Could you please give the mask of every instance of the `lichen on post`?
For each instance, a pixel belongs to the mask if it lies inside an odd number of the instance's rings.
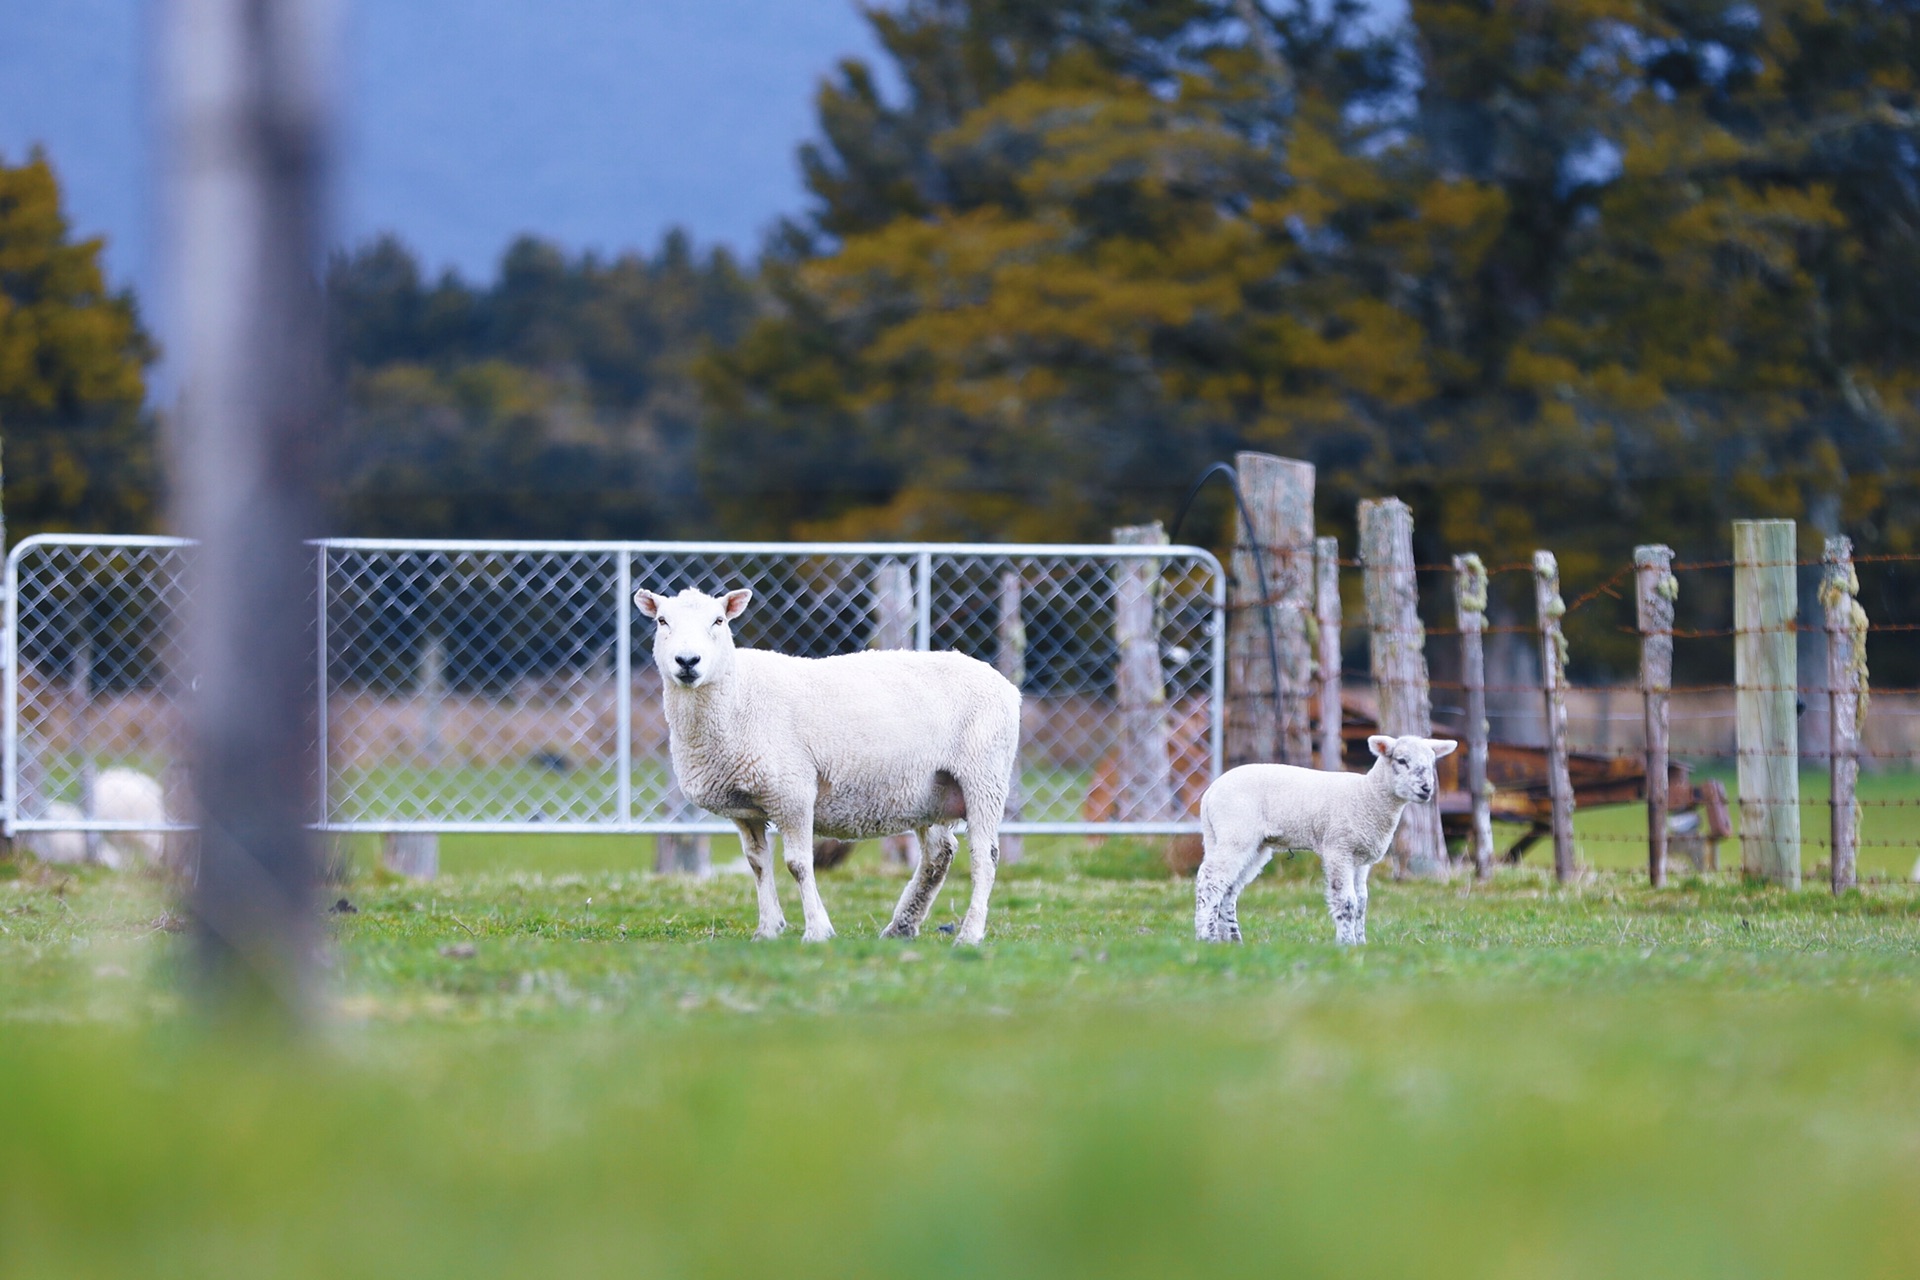
[[[1557,557],[1543,550],[1534,553],[1537,619],[1541,645],[1541,671],[1547,726],[1548,774],[1556,881],[1568,884],[1577,874],[1572,828],[1573,796],[1568,765],[1568,729],[1565,693],[1568,650],[1561,622],[1567,609],[1561,596]]]
[[[1832,891],[1837,894],[1855,887],[1860,814],[1857,793],[1860,723],[1869,696],[1866,656],[1867,615],[1857,600],[1859,584],[1852,560],[1852,540],[1838,535],[1825,540],[1820,600],[1824,611],[1828,645],[1827,664],[1830,717],[1830,878]]]
[[[1493,848],[1490,805],[1492,793],[1487,771],[1489,728],[1486,703],[1484,642],[1485,614],[1488,598],[1488,579],[1484,563],[1476,553],[1454,556],[1456,614],[1461,642],[1461,679],[1466,701],[1464,732],[1466,751],[1461,767],[1463,784],[1469,798],[1471,821],[1469,851],[1477,879],[1488,879],[1492,874]]]

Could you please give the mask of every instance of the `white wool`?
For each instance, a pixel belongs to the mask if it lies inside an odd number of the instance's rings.
[[[131,768],[117,767],[100,771],[93,784],[93,816],[96,821],[149,824],[158,829],[168,822],[161,783],[149,775]],[[165,833],[157,830],[118,830],[98,833],[98,862],[115,870],[140,863],[158,864],[164,851]],[[67,830],[31,832],[23,840],[42,861],[53,863],[79,863],[87,861],[87,832]],[[47,817],[52,820],[78,822],[84,818],[79,806],[58,800],[47,805]]]
[[[1367,773],[1326,772],[1277,764],[1251,764],[1232,769],[1216,780],[1201,799],[1204,858],[1196,878],[1196,936],[1203,941],[1238,941],[1237,897],[1279,849],[1311,849],[1322,861],[1329,907],[1339,944],[1364,943],[1368,874],[1384,856],[1406,804],[1430,800],[1438,791],[1433,761],[1453,751],[1457,743],[1408,735],[1398,738],[1376,735],[1368,741],[1377,758]]]
[[[693,803],[735,821],[759,887],[759,936],[771,937],[785,928],[766,840],[769,822],[783,835],[785,862],[799,884],[808,941],[834,936],[813,876],[812,845],[815,834],[853,840],[917,831],[924,854],[884,933],[914,937],[930,909],[956,848],[950,825],[967,820],[973,897],[955,939],[963,944],[981,941],[998,852],[998,832],[1016,759],[1020,719],[1020,692],[989,664],[952,652],[876,651],[813,659],[734,647],[728,623],[745,609],[751,594],[740,590],[718,599],[690,589],[670,598],[640,590],[635,604],[658,621],[653,652],[661,673],[673,768],[680,789]]]

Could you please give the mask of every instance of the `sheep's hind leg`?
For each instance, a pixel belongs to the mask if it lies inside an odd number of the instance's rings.
[[[1360,909],[1356,893],[1353,860],[1343,852],[1327,854],[1324,858],[1326,900],[1336,928],[1336,942],[1340,945],[1353,945],[1361,940],[1356,934],[1356,923]]]
[[[743,852],[756,880],[759,918],[755,936],[759,939],[776,939],[788,926],[778,896],[770,844],[765,822],[737,821]]]
[[[956,945],[976,945],[984,939],[989,902],[995,879],[999,854],[998,829],[1007,798],[1007,785],[997,787],[963,788],[967,802],[969,863],[972,890],[969,906],[956,935]]]
[[[819,942],[831,939],[835,934],[818,891],[813,860],[812,812],[810,805],[806,810],[775,819],[780,829],[786,865],[799,887],[804,918],[803,941]]]
[[[1354,885],[1357,908],[1353,933],[1353,941],[1357,944],[1366,944],[1366,923],[1368,904],[1368,879],[1373,864],[1365,862],[1357,862],[1354,871]]]
[[[919,864],[898,901],[890,923],[881,933],[883,938],[913,938],[918,934],[944,881],[957,848],[957,841],[949,828],[934,823],[917,831],[922,854]]]

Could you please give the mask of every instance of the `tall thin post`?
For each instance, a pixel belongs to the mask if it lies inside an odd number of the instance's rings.
[[[1134,557],[1115,561],[1115,634],[1118,656],[1115,676],[1120,725],[1119,766],[1116,781],[1116,819],[1123,822],[1162,821],[1174,816],[1175,806],[1157,608],[1162,561],[1156,558]],[[1120,545],[1165,545],[1168,537],[1159,522],[1113,529],[1113,542]]]
[[[1826,622],[1830,741],[1831,887],[1835,895],[1855,887],[1859,821],[1857,793],[1860,722],[1867,699],[1866,637],[1869,620],[1857,599],[1859,585],[1852,561],[1852,541],[1843,535],[1825,539],[1821,596]]]
[[[1370,657],[1379,711],[1380,732],[1392,735],[1429,735],[1433,731],[1428,669],[1424,651],[1425,632],[1420,621],[1412,545],[1411,508],[1396,498],[1361,501],[1359,505],[1360,547],[1370,634]],[[1437,805],[1413,805],[1405,810],[1395,838],[1396,866],[1402,875],[1444,879],[1449,870]]]
[[[1320,769],[1330,771],[1344,771],[1341,634],[1342,630],[1342,608],[1339,580],[1339,547],[1337,537],[1321,537],[1315,542],[1315,617],[1317,629],[1317,661],[1319,685]]]
[[[1311,764],[1312,748],[1309,708],[1312,660],[1305,629],[1312,606],[1314,466],[1253,451],[1236,454],[1236,475],[1246,512],[1236,511],[1236,536],[1232,572],[1240,603],[1229,622],[1229,673],[1228,764],[1278,760],[1299,765]]]
[[[1743,872],[1797,888],[1800,883],[1796,648],[1794,632],[1797,609],[1795,523],[1789,520],[1734,521],[1736,702],[1737,743]]]
[[[329,146],[325,6],[314,0],[171,0],[164,8],[173,231],[171,267],[179,304],[182,399],[175,453],[175,523],[198,539],[182,635],[199,690],[191,705],[193,779],[201,833],[193,902],[202,972],[212,993],[297,1014],[303,1007],[315,933],[316,843],[304,827],[312,810],[307,781],[315,776],[314,617],[306,595],[314,567],[304,540],[316,534],[323,413],[319,278],[326,238],[321,223],[323,172]]]
[[[1637,623],[1641,638],[1641,686],[1643,697],[1649,881],[1655,889],[1666,885],[1668,852],[1670,707],[1673,653],[1673,626],[1679,585],[1671,570],[1673,552],[1668,546],[1653,544],[1634,548]]]
[[[418,754],[422,764],[430,769],[437,767],[444,757],[443,724],[444,695],[444,646],[438,637],[429,637],[423,648],[416,692],[421,728]],[[438,874],[438,833],[429,831],[384,832],[382,843],[382,863],[387,870],[413,879],[434,879]]]
[[[96,818],[95,796],[97,768],[91,749],[92,693],[92,646],[82,619],[70,674],[68,693],[70,741],[78,789],[78,809],[83,820],[90,822]],[[89,830],[82,833],[86,860],[92,863],[100,860],[101,832]]]
[[[868,648],[880,650],[919,648],[918,637],[921,631],[917,606],[916,567],[924,567],[924,556],[918,566],[899,560],[886,560],[875,566],[871,588],[871,623]],[[880,842],[883,864],[910,869],[917,865],[918,848],[915,836],[905,832],[883,837]]]
[[[1491,877],[1494,856],[1490,806],[1491,792],[1487,774],[1489,724],[1486,705],[1484,639],[1485,613],[1488,597],[1488,580],[1484,563],[1477,554],[1454,556],[1456,617],[1461,640],[1461,679],[1466,699],[1464,732],[1466,749],[1462,772],[1471,814],[1470,854],[1478,880]]]
[[[1569,883],[1577,872],[1572,826],[1574,801],[1568,763],[1568,725],[1565,695],[1567,648],[1561,623],[1565,612],[1556,557],[1549,551],[1534,552],[1537,620],[1541,647],[1541,669],[1547,733],[1549,788],[1556,882]]]
[[[1018,689],[1025,689],[1025,659],[1027,640],[1022,614],[1023,583],[1020,570],[1008,567],[999,573],[997,597],[997,641],[995,665],[1000,674]],[[1005,812],[1006,820],[1018,822],[1022,819],[1024,807],[1024,782],[1020,764],[1017,760]],[[1003,863],[1018,863],[1024,857],[1024,836],[1015,834],[1000,836],[1000,858]]]

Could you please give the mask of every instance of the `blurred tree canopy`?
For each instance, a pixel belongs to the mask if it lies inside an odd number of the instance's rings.
[[[156,516],[157,484],[153,423],[144,410],[144,371],[155,355],[130,293],[109,293],[100,263],[102,239],[75,240],[62,209],[58,179],[44,154],[36,149],[22,164],[10,168],[0,157],[0,443],[4,443],[6,531],[13,540],[43,531],[143,532]]]
[[[1011,538],[1103,537],[1107,524],[1168,513],[1202,465],[1245,445],[1317,462],[1323,522],[1347,534],[1357,497],[1395,491],[1415,504],[1424,557],[1469,547],[1502,559],[1553,546],[1571,584],[1605,575],[1637,540],[1720,550],[1729,517],[1788,514],[1886,550],[1920,546],[1915,464],[1920,338],[1920,9],[1902,0],[1671,1],[1416,0],[1399,30],[1353,0],[1263,7],[1257,0],[911,0],[869,15],[901,91],[887,96],[873,68],[847,61],[819,93],[819,140],[802,153],[811,207],[784,226],[761,265],[766,313],[698,367],[708,409],[698,448],[702,482],[728,533]]]
[[[466,537],[651,537],[680,533],[701,526],[692,457],[701,412],[690,368],[705,344],[733,341],[754,313],[753,281],[724,249],[697,256],[686,234],[675,231],[650,255],[569,258],[553,245],[525,237],[508,247],[492,285],[476,288],[450,272],[429,283],[409,249],[387,236],[333,260],[327,278],[332,357],[345,397],[334,502],[338,532],[363,536]]]

